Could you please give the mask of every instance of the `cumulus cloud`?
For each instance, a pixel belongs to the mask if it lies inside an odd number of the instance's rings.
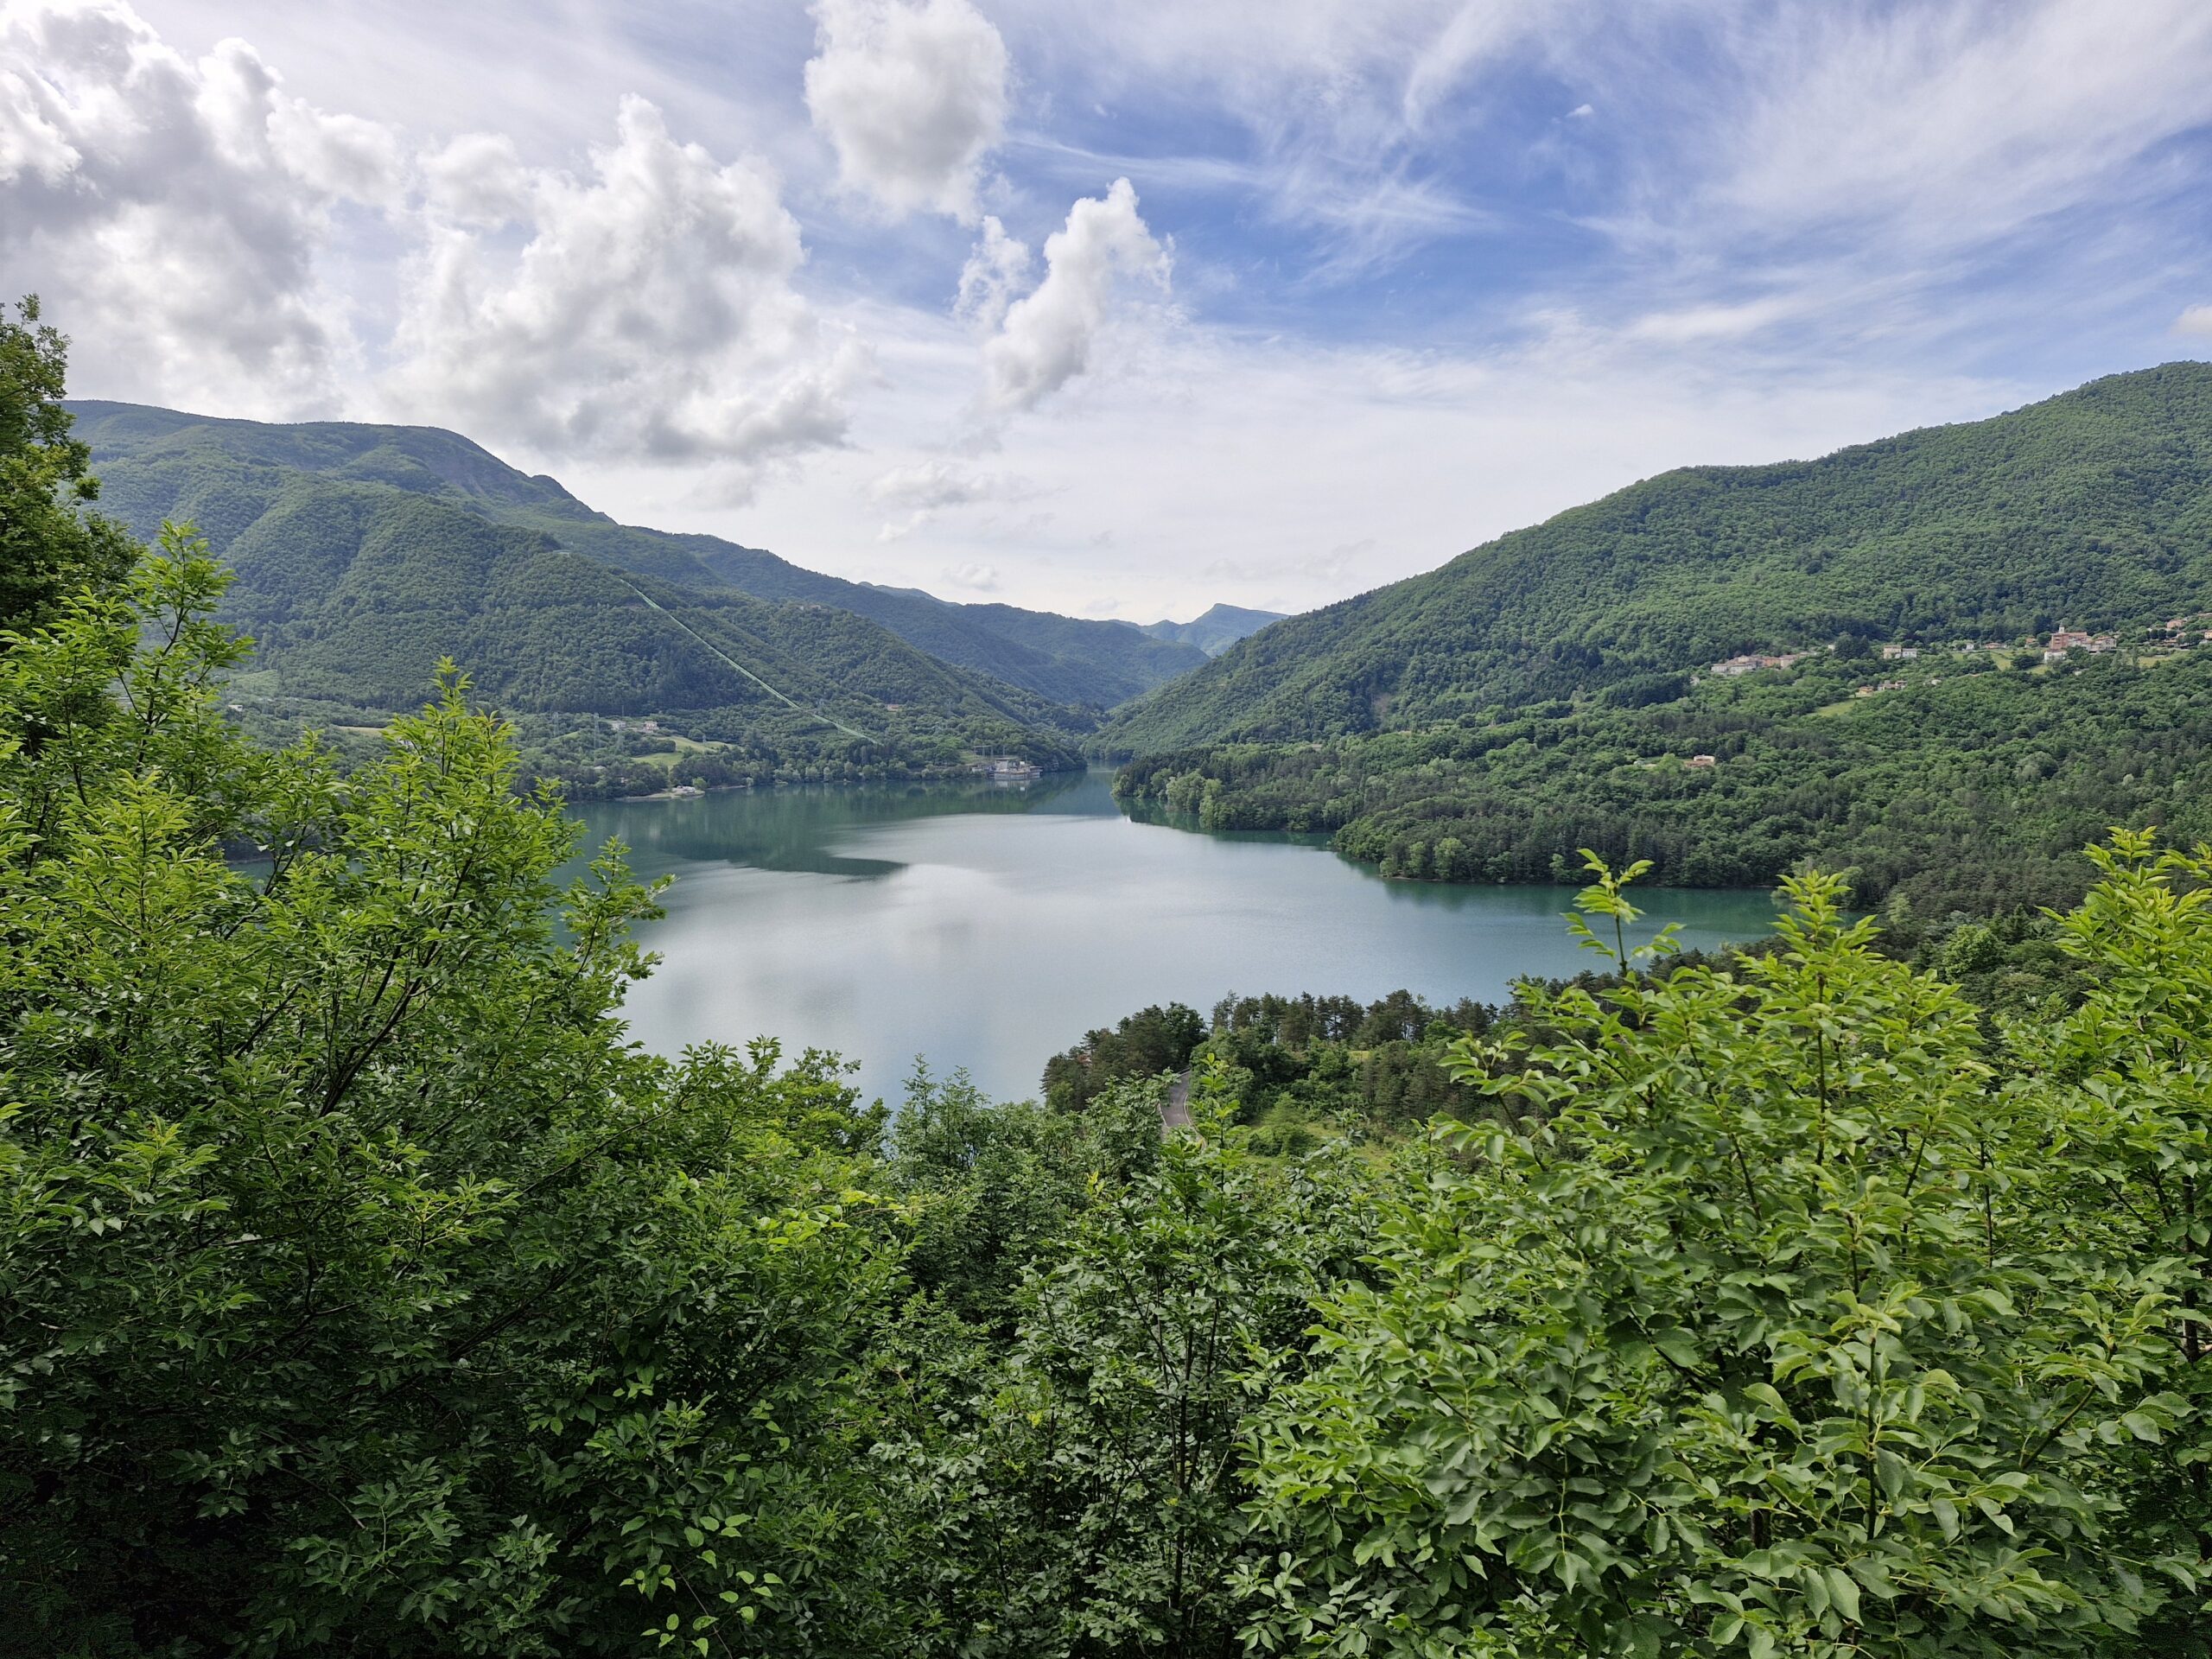
[[[980,166],[1003,131],[1007,104],[1008,54],[997,29],[967,0],[815,0],[818,53],[804,67],[805,99],[814,124],[833,143],[843,182],[899,214],[932,208],[973,224]]]
[[[847,392],[868,370],[858,342],[825,326],[791,283],[804,257],[799,232],[768,173],[751,162],[719,162],[700,145],[674,139],[657,107],[633,96],[620,102],[613,143],[594,149],[586,176],[542,168],[516,175],[496,140],[448,149],[433,169],[427,250],[418,257],[396,342],[403,359],[385,386],[394,406],[552,455],[723,463],[721,493],[741,500],[772,462],[844,441]],[[518,251],[475,226],[505,215],[519,218],[528,233]]]
[[[970,561],[946,568],[943,573],[944,579],[954,586],[972,591],[983,592],[995,591],[999,584],[999,574],[995,567],[985,563]]]
[[[749,161],[725,162],[671,136],[655,106],[634,97],[619,105],[615,132],[579,174],[527,164],[509,137],[468,132],[416,152],[389,125],[308,104],[245,41],[226,41],[196,60],[179,54],[122,0],[0,0],[0,264],[13,291],[39,290],[52,317],[78,340],[73,381],[82,391],[280,418],[353,411],[440,422],[549,457],[711,464],[706,492],[740,500],[778,461],[844,441],[847,393],[869,372],[867,353],[848,331],[826,326],[794,285],[804,251],[773,176]],[[363,315],[397,322],[362,342],[351,304],[332,284],[370,269],[388,285]]]
[[[956,304],[957,315],[990,331],[1001,325],[1017,290],[1027,282],[1033,260],[1029,245],[1008,235],[996,217],[985,217],[982,226],[983,234],[963,265],[959,282]]]
[[[13,289],[41,290],[51,316],[78,338],[76,383],[172,401],[204,401],[211,387],[245,389],[230,402],[269,415],[327,406],[355,351],[345,308],[320,280],[315,263],[340,213],[397,209],[407,187],[407,161],[397,137],[376,122],[322,111],[285,92],[276,74],[243,41],[226,40],[195,62],[175,52],[120,0],[23,0],[0,9],[0,258]]]
[[[2212,303],[2188,308],[2182,312],[2173,325],[2175,332],[2186,335],[2212,337]]]
[[[1031,293],[1006,308],[999,331],[984,344],[985,407],[998,413],[1030,409],[1087,368],[1095,343],[1109,321],[1116,294],[1126,278],[1166,287],[1172,261],[1139,214],[1136,193],[1126,178],[1116,181],[1104,199],[1082,198],[1071,207],[1065,226],[1045,243],[1046,276]]]
[[[527,217],[531,205],[531,177],[512,138],[503,135],[477,133],[461,135],[423,159],[423,170],[426,203],[432,213],[458,225],[494,229]]]

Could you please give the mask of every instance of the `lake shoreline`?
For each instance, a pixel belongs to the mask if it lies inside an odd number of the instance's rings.
[[[619,836],[641,880],[673,875],[664,918],[639,930],[639,943],[663,960],[634,990],[627,1011],[634,1036],[656,1052],[677,1055],[689,1043],[778,1036],[790,1052],[823,1047],[858,1060],[865,1092],[895,1101],[918,1054],[940,1076],[964,1066],[993,1098],[1034,1096],[1046,1058],[1138,1008],[1178,1001],[1203,1012],[1230,995],[1329,993],[1370,1001],[1402,989],[1433,1004],[1504,1001],[1516,978],[1565,978],[1599,963],[1567,933],[1570,888],[1395,881],[1284,832],[1190,832],[1127,817],[1096,770],[1022,783],[819,785],[573,805],[589,847]],[[1773,932],[1774,906],[1766,892],[1652,888],[1637,895],[1648,914],[1631,943],[1680,921],[1692,947],[1753,942]]]

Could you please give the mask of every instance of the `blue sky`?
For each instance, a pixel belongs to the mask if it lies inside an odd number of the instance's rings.
[[[405,419],[453,426],[626,518],[716,532],[854,576],[1096,615],[1187,615],[1215,600],[1297,609],[1432,566],[1471,543],[1672,465],[1802,457],[1911,425],[1986,415],[2106,372],[2212,352],[2212,7],[2190,0],[1482,3],[1478,1],[855,0],[549,6],[5,0],[0,6],[0,265],[11,288],[39,288],[74,336],[84,391],[258,416]]]

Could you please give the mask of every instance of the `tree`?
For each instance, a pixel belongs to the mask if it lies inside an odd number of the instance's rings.
[[[1163,1007],[1154,1004],[1122,1019],[1116,1027],[1089,1032],[1081,1046],[1048,1059],[1042,1079],[1047,1100],[1057,1110],[1082,1111],[1091,1098],[1114,1083],[1146,1078],[1184,1069],[1205,1034],[1204,1020],[1194,1010],[1177,1002]]]
[[[2110,1435],[2104,1452],[2127,1495],[2130,1554],[2171,1560],[2183,1580],[2212,1562],[2212,1099],[2206,1088],[2212,1049],[2212,849],[2158,850],[2152,832],[2120,832],[2089,854],[2103,877],[2076,910],[2059,920],[2059,947],[2086,970],[2088,994],[2064,1020],[2022,1021],[2006,1030],[2006,1058],[2020,1077],[2063,1091],[2069,1145],[2048,1177],[2063,1198],[2064,1234],[2080,1246],[2151,1273],[2162,1265],[2172,1274],[2175,1305],[2164,1332],[2172,1345],[2172,1388],[2188,1402],[2179,1433]],[[2145,1630],[2139,1651],[2164,1656],[2212,1653],[2212,1607],[2185,1595]],[[2075,1381],[2066,1407],[2089,1415],[2103,1407]]]
[[[42,323],[35,296],[20,301],[13,321],[0,311],[0,650],[5,650],[5,631],[33,626],[51,614],[63,596],[86,584],[105,585],[118,582],[135,562],[137,547],[118,526],[82,509],[98,495],[98,481],[89,474],[90,448],[69,435],[73,418],[60,403],[65,390],[67,341],[53,327]]]
[[[935,1641],[917,1651],[1031,1659],[1226,1659],[1236,1650],[1240,1611],[1228,1585],[1233,1567],[1259,1548],[1247,1520],[1242,1438],[1249,1402],[1303,1367],[1311,1298],[1353,1268],[1365,1243],[1367,1167],[1348,1153],[1313,1158],[1278,1174],[1240,1149],[1227,1126],[1235,1104],[1203,1088],[1192,1109],[1201,1130],[1158,1141],[1158,1081],[1118,1084],[1090,1104],[1085,1121],[1146,1121],[1155,1154],[1122,1182],[1098,1184],[1091,1202],[1030,1268],[1011,1344],[969,1379],[958,1402],[939,1402],[896,1456],[918,1471],[914,1517],[927,1579],[905,1599],[936,1613]]]
[[[1251,1632],[1259,1647],[1320,1654],[2024,1654],[2107,1652],[2197,1573],[2190,1554],[2131,1525],[2117,1445],[2172,1446],[2190,1402],[2165,1388],[2180,1313],[2173,1263],[2158,1251],[2084,1250],[2065,1196],[2042,1171],[2073,1134],[2074,1103],[2033,1081],[2001,1084],[1956,989],[1874,954],[1871,923],[1847,921],[1835,879],[1794,879],[1777,954],[1656,977],[1631,971],[1612,990],[1528,994],[1556,1040],[1462,1044],[1453,1068],[1512,1111],[1498,1122],[1440,1132],[1464,1166],[1435,1178],[1383,1224],[1381,1282],[1327,1300],[1325,1363],[1270,1404],[1257,1424],[1256,1523],[1293,1541],[1246,1582],[1270,1604]],[[2101,900],[2147,925],[2158,907],[2114,888]],[[2188,1040],[2202,1056],[2212,1034],[2191,1010]],[[1585,907],[1602,914],[1619,894],[1601,882]]]
[[[81,594],[0,660],[0,1651],[124,1654],[327,1649],[397,1654],[866,1651],[885,1615],[857,1559],[871,1536],[866,1357],[900,1278],[897,1230],[856,1179],[878,1129],[827,1057],[704,1047],[672,1064],[628,1047],[616,1010],[645,963],[625,931],[653,906],[611,849],[564,895],[550,880],[575,837],[551,797],[518,789],[512,734],[449,673],[435,703],[392,727],[378,759],[344,776],[311,743],[274,755],[251,748],[214,711],[215,677],[238,646],[207,620],[222,578],[188,536],[173,533],[120,594]]]

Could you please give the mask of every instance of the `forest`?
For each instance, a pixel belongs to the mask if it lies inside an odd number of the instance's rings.
[[[983,756],[1015,755],[1050,769],[1074,768],[1102,708],[1205,658],[1198,648],[1133,628],[994,606],[960,606],[817,575],[753,549],[622,525],[582,505],[551,479],[523,475],[458,435],[433,429],[213,420],[130,405],[92,404],[61,410],[84,429],[115,529],[149,540],[170,519],[192,522],[232,574],[220,618],[255,639],[254,658],[226,678],[237,717],[276,741],[315,725],[340,751],[417,702],[445,657],[470,663],[480,696],[516,714],[528,766],[580,798],[690,787],[954,776]],[[649,751],[613,734],[645,720],[660,734]]]
[[[488,673],[528,660],[535,678],[501,693],[527,706],[619,713],[639,709],[623,668],[681,645],[643,634],[623,577],[663,599],[726,612],[803,660],[819,646],[866,696],[912,706],[957,683],[969,697],[994,697],[1029,723],[1088,729],[1094,715],[1206,660],[1198,643],[1154,636],[1127,623],[1076,619],[998,604],[953,604],[921,592],[842,580],[716,537],[626,525],[593,510],[549,476],[523,474],[460,435],[434,428],[345,423],[269,423],[205,417],[138,405],[81,402],[69,405],[102,479],[108,511],[143,538],[167,519],[194,522],[239,576],[226,599],[226,617],[257,632],[266,652],[351,630],[372,596],[380,608],[426,613],[429,639],[381,639],[345,660],[312,651],[298,666],[328,690],[364,701],[396,676],[406,706],[440,649],[467,654]],[[654,689],[664,707],[700,707],[699,687],[680,683]],[[469,575],[498,561],[490,602],[476,607]],[[566,560],[530,559],[556,549]]]
[[[460,670],[347,758],[311,736],[272,746],[229,715],[226,689],[251,646],[220,618],[229,575],[182,526],[143,550],[106,518],[60,397],[64,346],[29,308],[0,334],[0,1653],[41,1654],[1108,1656],[2162,1656],[2205,1653],[2212,1511],[2205,1296],[2212,1261],[2212,855],[2123,829],[2088,849],[2079,904],[2028,922],[1854,917],[1836,875],[1793,873],[1769,944],[1718,959],[1624,947],[1638,867],[1581,860],[1573,924],[1592,971],[1496,1007],[1309,997],[1147,1008],[1061,1057],[1039,1103],[988,1103],[962,1078],[916,1074],[897,1112],[859,1098],[834,1055],[708,1044],[667,1059],[626,1041],[622,998],[652,965],[631,934],[658,906],[609,844],[583,880],[555,889],[577,830]],[[1165,1127],[1168,1072],[1190,1071],[1188,1128]]]
[[[1672,470],[1472,550],[1431,571],[1274,625],[1117,712],[1097,739],[1102,751],[1123,759],[1231,742],[1306,742],[1487,718],[1496,709],[1600,694],[1648,695],[1652,684],[1739,653],[1821,649],[1839,638],[1918,645],[2020,640],[2061,627],[2146,626],[2199,607],[2212,576],[2212,364],[2183,361],[2107,378],[1992,419],[1906,433],[1804,462]]]
[[[1857,899],[1872,906],[1897,897],[1933,914],[1990,914],[2075,901],[2088,878],[2077,850],[2113,827],[2161,826],[2178,842],[2212,835],[2212,649],[2158,643],[2046,664],[2040,651],[1939,651],[1888,664],[1866,652],[1819,652],[1789,669],[1632,688],[1630,696],[1560,699],[1419,729],[1299,745],[1236,745],[1144,758],[1122,769],[1116,788],[1134,807],[1209,828],[1331,831],[1338,850],[1409,880],[1573,882],[1586,847],[1617,862],[1649,859],[1656,881],[1688,886],[1765,886],[1808,861],[1851,872]]]

